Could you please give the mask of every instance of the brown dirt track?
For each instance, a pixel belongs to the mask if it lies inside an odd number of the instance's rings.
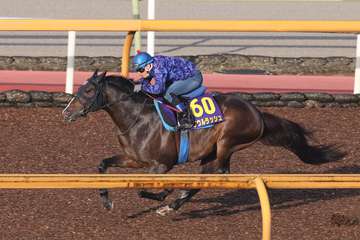
[[[120,190],[111,191],[115,206],[114,211],[108,212],[102,208],[97,191],[93,190],[0,190],[0,239],[109,239],[241,239],[261,239],[261,216],[259,202],[255,191],[245,190],[228,191],[222,190],[203,190],[193,200],[177,212],[165,217],[156,215],[155,210],[161,203],[138,198],[135,190]],[[0,108],[0,148],[1,173],[97,173],[96,167],[101,160],[116,153],[117,143],[110,118],[103,112],[92,114],[86,119],[70,124],[63,123],[60,114],[62,109],[50,108]],[[314,109],[269,108],[262,109],[303,124],[307,128],[315,130],[315,137],[318,142],[327,144],[339,143],[348,154],[343,161],[318,166],[306,165],[295,158],[291,153],[281,149],[257,144],[234,155],[232,159],[232,173],[360,173],[358,142],[360,135],[360,112],[358,108],[332,108]],[[360,190],[271,190],[270,195],[272,210],[272,239],[304,239],[351,240],[360,239]],[[197,162],[174,168],[174,173],[195,173],[199,170]],[[111,173],[131,173],[127,170],[114,169]],[[173,196],[165,201],[172,201]]]

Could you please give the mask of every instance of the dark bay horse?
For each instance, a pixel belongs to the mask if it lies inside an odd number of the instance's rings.
[[[92,112],[103,109],[109,114],[118,128],[118,139],[120,147],[117,155],[102,160],[98,168],[100,173],[105,173],[108,167],[137,168],[148,168],[150,173],[165,173],[172,169],[177,162],[179,147],[179,133],[166,131],[163,127],[155,110],[152,100],[142,93],[133,93],[134,86],[131,80],[118,76],[106,76],[106,72],[98,75],[97,70],[89,80],[80,87],[77,94],[63,111],[65,120],[71,122]],[[335,161],[340,159],[345,155],[333,146],[323,145],[310,145],[308,141],[312,134],[296,123],[268,113],[260,112],[256,107],[233,94],[217,94],[215,98],[223,112],[225,121],[216,125],[212,128],[191,131],[189,136],[190,142],[190,150],[188,162],[199,161],[202,168],[201,173],[230,173],[230,159],[233,153],[248,147],[259,140],[267,145],[284,147],[295,154],[302,162],[310,164],[320,164]],[[165,207],[158,209],[158,213],[165,214],[170,211],[179,209],[184,203],[189,201],[200,189],[192,189],[190,190],[182,190],[181,195],[173,202]],[[139,191],[139,196],[160,201],[164,200],[173,190],[166,189],[161,192],[154,193],[143,190]],[[106,189],[101,189],[100,194],[105,208],[112,209],[112,204]]]

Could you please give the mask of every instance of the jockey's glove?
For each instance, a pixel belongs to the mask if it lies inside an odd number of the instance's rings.
[[[136,93],[140,92],[142,89],[142,84],[135,84],[134,87],[133,91]]]

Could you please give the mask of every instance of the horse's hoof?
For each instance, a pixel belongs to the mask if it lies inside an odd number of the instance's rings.
[[[156,213],[162,216],[164,216],[168,214],[173,211],[174,211],[174,209],[168,206],[168,205],[163,207],[162,207],[156,210]]]
[[[145,191],[139,191],[138,194],[139,197],[142,198],[146,198],[147,195]]]
[[[109,200],[110,201],[103,202],[103,205],[106,210],[110,210],[109,211],[113,209],[113,202]]]

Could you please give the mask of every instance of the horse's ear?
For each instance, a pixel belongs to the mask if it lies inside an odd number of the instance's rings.
[[[97,83],[98,81],[98,83],[101,82],[105,77],[107,72],[106,71],[102,72],[99,76],[98,74],[95,79]]]
[[[104,72],[100,74],[100,77],[101,79],[105,77],[107,72],[108,71],[104,71]]]
[[[98,73],[99,68],[98,70],[97,68],[94,72],[92,77],[95,78],[97,77]]]

